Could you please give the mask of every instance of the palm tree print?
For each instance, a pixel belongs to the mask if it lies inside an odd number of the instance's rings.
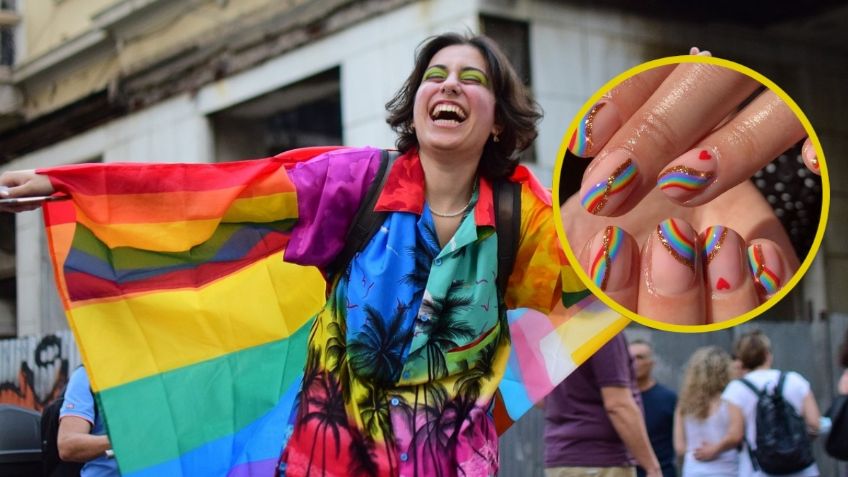
[[[339,384],[332,374],[321,372],[311,383],[311,388],[304,388],[306,393],[305,403],[301,403],[306,411],[298,424],[301,429],[305,428],[312,422],[316,422],[316,428],[314,433],[307,472],[307,476],[311,475],[311,470],[315,462],[315,453],[318,437],[322,436],[322,449],[321,462],[322,476],[326,467],[326,460],[328,432],[330,433],[335,449],[335,458],[338,458],[341,450],[341,432],[343,431],[349,434],[350,431]]]
[[[420,243],[406,248],[405,253],[413,258],[414,266],[410,272],[403,276],[403,282],[412,286],[416,289],[423,289],[426,285],[430,274],[430,270],[433,262],[440,252],[440,248],[436,232],[432,221],[425,221],[419,229],[421,233],[416,237]]]
[[[446,352],[459,346],[460,340],[468,340],[474,337],[475,331],[473,327],[463,320],[463,311],[467,310],[472,304],[472,298],[460,296],[457,291],[465,286],[461,280],[454,280],[443,298],[435,297],[424,300],[421,307],[421,316],[418,324],[427,335],[426,344],[411,354],[410,358],[420,357],[422,352],[426,353],[428,376],[430,380],[441,378],[448,374],[447,361],[445,356]]]
[[[444,463],[453,460],[445,456],[449,449],[445,446],[449,440],[449,436],[445,436],[443,422],[444,412],[449,400],[448,392],[444,385],[437,381],[432,381],[417,387],[415,396],[416,402],[415,407],[416,411],[413,415],[410,427],[413,431],[411,447],[415,452],[415,475],[419,475],[418,471],[422,464],[432,467],[431,472],[440,477],[446,469],[442,468]],[[419,399],[423,399],[423,404],[419,404]]]
[[[498,340],[493,340],[481,350],[479,358],[470,369],[461,374],[456,381],[454,387],[458,397],[462,397],[469,402],[474,403],[480,397],[483,382],[492,379],[494,374],[493,365],[498,347]]]
[[[351,440],[348,451],[351,460],[350,473],[351,477],[377,477],[379,469],[376,462],[375,443],[372,438],[363,436],[358,429],[352,429]]]
[[[387,390],[381,387],[365,384],[367,389],[367,393],[362,399],[357,402],[364,426],[369,436],[381,436],[384,442],[389,469],[389,473],[393,476],[395,466],[391,444],[395,440],[392,431],[391,416],[388,399]]]
[[[402,366],[402,358],[408,339],[408,330],[403,330],[404,318],[408,305],[401,303],[399,299],[393,317],[387,320],[383,317],[378,310],[370,305],[365,305],[366,321],[362,329],[351,341],[348,346],[348,363],[363,381],[371,381],[380,386],[389,386],[398,380]]]

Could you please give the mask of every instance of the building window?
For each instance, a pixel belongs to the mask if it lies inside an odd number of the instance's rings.
[[[214,114],[211,118],[215,137],[215,161],[222,162],[250,158],[271,156],[283,151],[300,147],[342,144],[340,81],[340,71],[337,67],[308,78]]]
[[[0,0],[0,66],[10,67],[14,64],[15,54],[15,26],[19,23],[20,19],[16,12],[16,0]]]
[[[10,213],[0,213],[0,338],[16,336],[16,281],[15,258],[15,243],[16,239],[15,228],[15,215]]]
[[[481,15],[480,22],[482,33],[495,40],[510,60],[518,75],[529,89],[531,83],[532,75],[530,63],[529,27],[527,22],[508,19],[486,15]],[[531,145],[528,149],[523,152],[520,157],[521,162],[530,163],[536,163],[535,145]]]
[[[484,15],[480,19],[482,33],[495,40],[504,51],[524,83],[529,87],[531,82],[529,27],[526,22]]]
[[[0,27],[0,66],[7,66],[11,67],[14,63],[15,50],[14,43],[14,32],[12,27]]]

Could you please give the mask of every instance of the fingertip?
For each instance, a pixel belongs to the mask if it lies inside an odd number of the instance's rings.
[[[705,229],[701,234],[701,256],[703,263],[705,281],[709,292],[707,303],[710,322],[720,322],[733,318],[749,311],[759,304],[758,294],[748,271],[746,255],[746,244],[743,238],[731,228],[719,225],[713,225]]]
[[[619,110],[613,101],[605,98],[593,105],[581,119],[569,142],[568,149],[575,155],[582,158],[595,156],[606,144],[616,131],[620,128],[622,123]]]
[[[750,272],[759,293],[764,301],[777,293],[785,284],[791,276],[791,271],[787,261],[785,255],[777,244],[768,239],[758,239],[751,242],[747,248],[746,254]]]
[[[702,265],[698,255],[698,238],[695,231],[688,222],[677,218],[669,218],[660,223],[649,237],[642,250],[640,289],[638,299],[639,314],[650,319],[666,323],[682,325],[701,325],[705,323],[706,312],[704,304],[704,294]]]
[[[809,170],[817,175],[821,175],[820,166],[818,159],[816,150],[809,137],[805,141],[802,147],[801,152],[802,159]]]
[[[580,192],[580,202],[582,207],[592,214],[602,216],[612,216],[628,208],[626,203],[634,191],[640,187],[641,183],[637,161],[630,151],[623,149],[617,149],[602,157],[595,158],[587,170],[582,182]]]
[[[657,293],[664,296],[673,296],[681,294],[693,288],[696,284],[701,273],[699,263],[696,252],[697,248],[697,236],[693,228],[684,220],[673,218],[669,218],[658,224],[653,237],[650,254],[651,258],[649,265],[650,280]]]
[[[688,205],[701,202],[700,197],[715,181],[718,171],[719,154],[716,147],[699,146],[686,152],[669,163],[667,167],[661,171],[657,177],[657,185],[669,200],[682,205]]]
[[[638,246],[632,236],[623,229],[613,225],[608,225],[595,234],[589,241],[584,249],[585,253],[583,261],[585,271],[594,284],[623,307],[635,311],[638,288],[639,264]]]

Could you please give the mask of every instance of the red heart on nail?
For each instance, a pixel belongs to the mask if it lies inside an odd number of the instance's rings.
[[[698,158],[701,160],[710,160],[712,157],[707,150],[702,150],[699,155]]]
[[[728,289],[730,288],[730,284],[723,278],[719,278],[716,285],[716,289],[719,290],[723,290]]]

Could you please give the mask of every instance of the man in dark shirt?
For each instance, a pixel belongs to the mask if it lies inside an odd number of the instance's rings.
[[[634,364],[637,384],[641,394],[647,431],[653,449],[661,466],[663,477],[676,477],[675,456],[673,444],[673,420],[678,396],[671,390],[656,382],[652,374],[654,363],[652,345],[645,340],[633,340],[629,346],[629,352]],[[642,468],[637,468],[638,477],[642,477],[646,474]]]
[[[651,448],[646,432],[634,373],[624,334],[618,334],[579,367],[545,399],[545,477],[570,477],[585,476],[622,477],[635,475],[635,463],[639,464],[651,470],[648,477],[661,476],[659,464]]]

